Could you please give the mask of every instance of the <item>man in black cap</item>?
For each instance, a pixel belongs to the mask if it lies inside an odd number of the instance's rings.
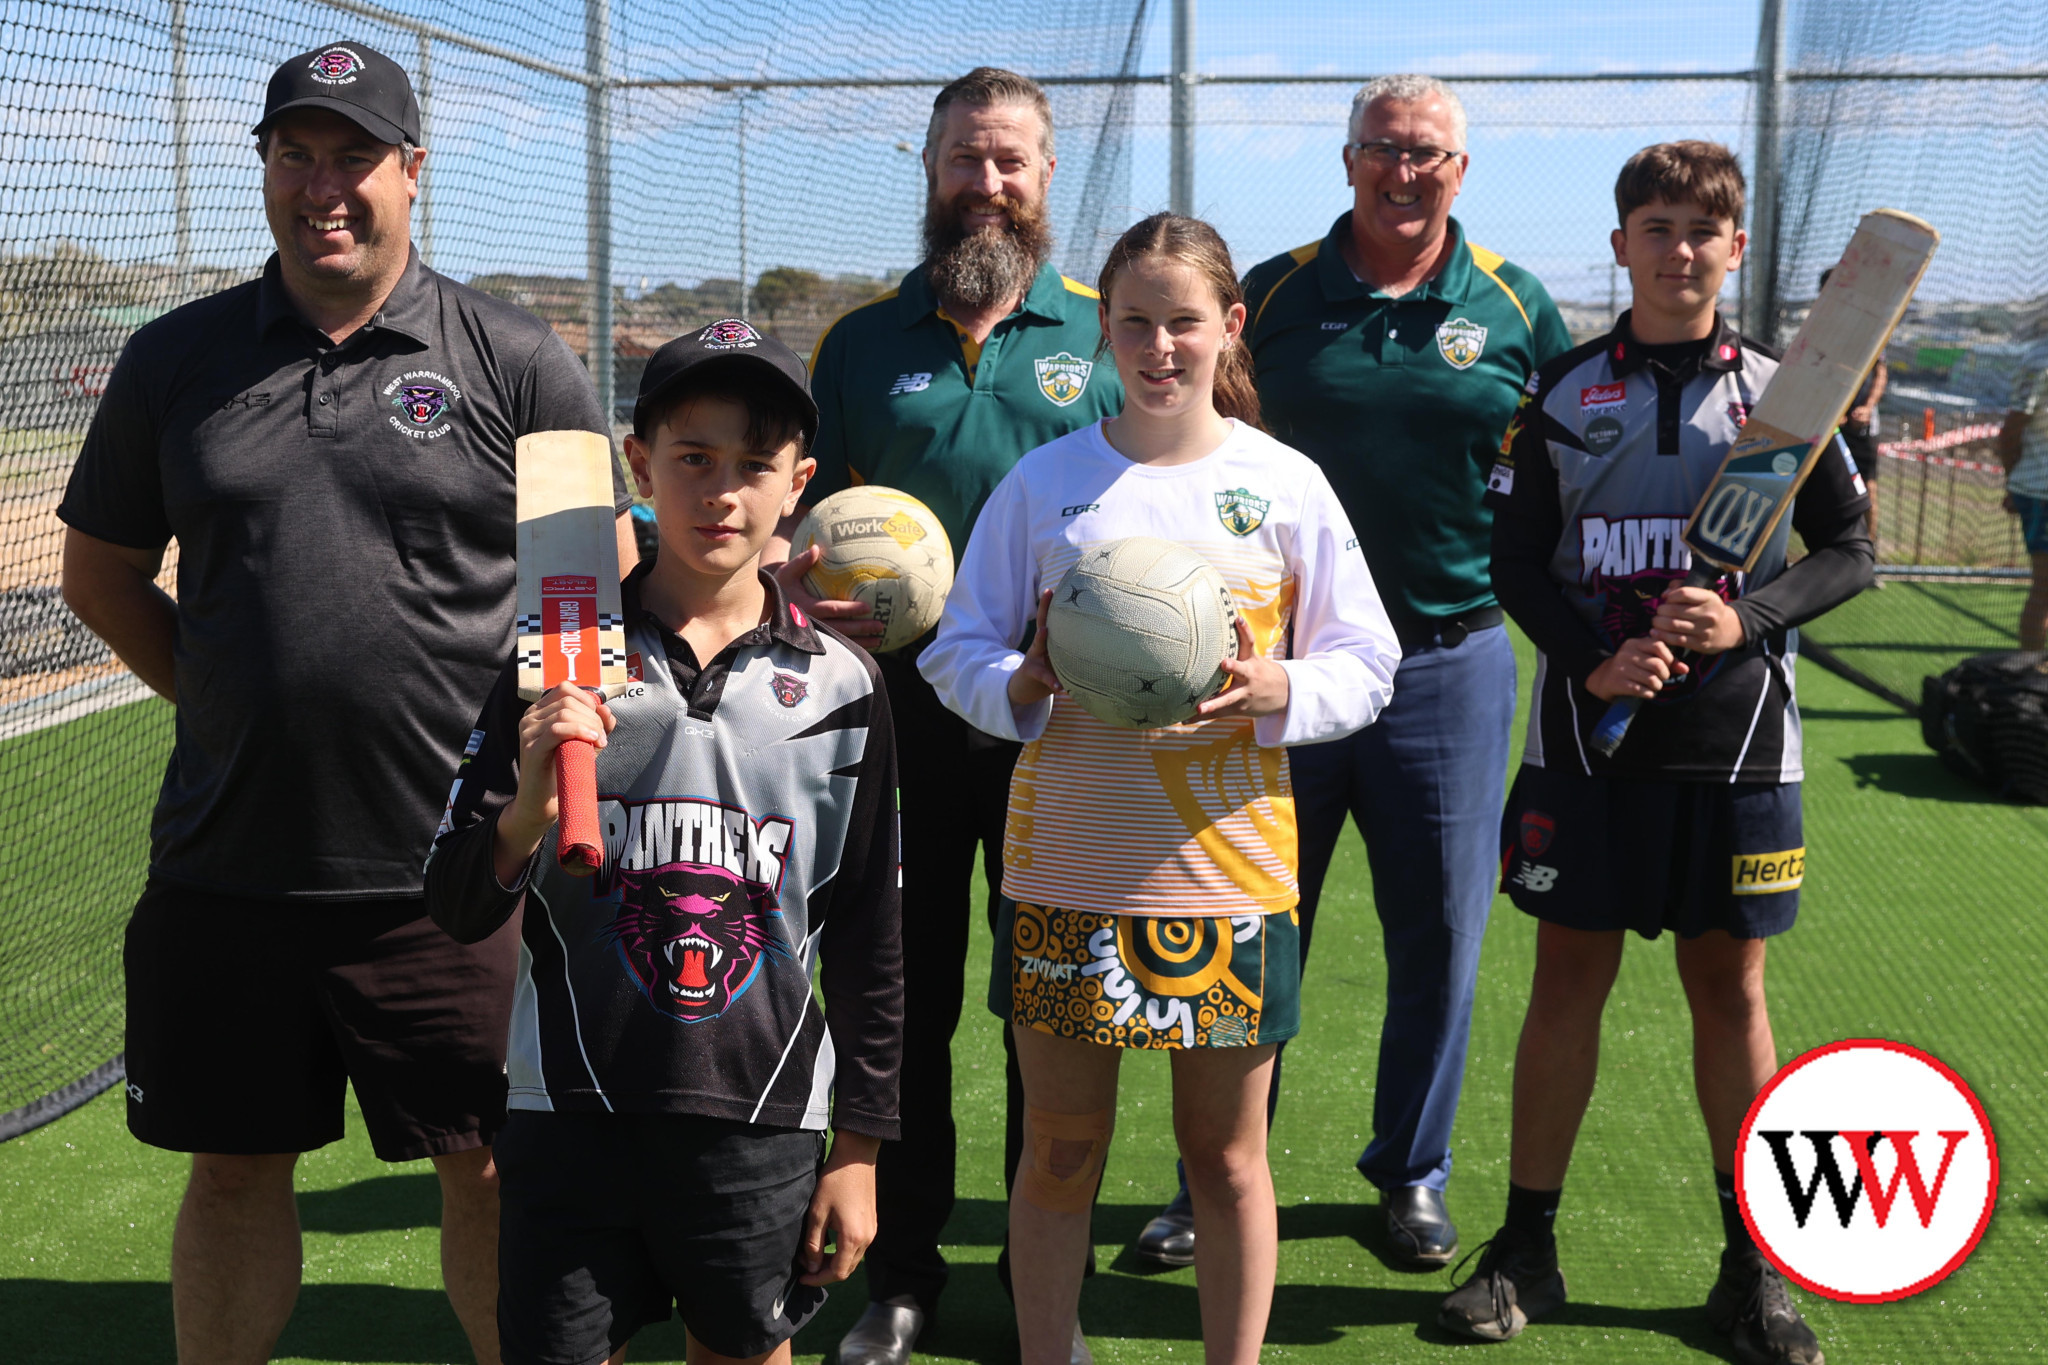
[[[386,1161],[431,1158],[441,1181],[443,1278],[479,1361],[495,1365],[497,1197],[490,1143],[503,1118],[506,1032],[518,946],[509,929],[473,946],[456,945],[424,916],[420,873],[475,711],[512,648],[515,440],[551,428],[610,431],[582,364],[548,328],[526,313],[434,274],[410,248],[408,224],[423,159],[417,104],[403,70],[363,44],[339,43],[293,57],[276,70],[256,132],[275,252],[257,280],[183,306],[135,333],[118,361],[63,500],[65,600],[147,684],[179,706],[175,746],[154,816],[149,878],[126,935],[128,1123],[140,1140],[194,1157],[172,1247],[172,1285],[179,1360],[217,1365],[267,1360],[297,1296],[301,1252],[291,1173],[298,1154],[342,1137],[344,1089],[352,1081],[374,1149]],[[180,544],[176,601],[153,581],[171,538]]]

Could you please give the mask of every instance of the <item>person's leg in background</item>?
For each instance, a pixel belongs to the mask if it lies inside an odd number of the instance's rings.
[[[978,831],[977,806],[972,798],[966,724],[944,708],[905,652],[876,656],[889,692],[897,735],[902,849],[905,1039],[900,1084],[901,1140],[882,1144],[876,1171],[878,1233],[866,1256],[871,1306],[840,1344],[840,1365],[898,1365],[935,1308],[949,1276],[938,1240],[954,1206],[957,1138],[952,1109],[952,1039],[960,1019],[969,926],[971,876]]]
[[[1382,1191],[1391,1247],[1398,1258],[1417,1267],[1441,1266],[1456,1254],[1457,1234],[1442,1197],[1451,1168],[1451,1134],[1462,1083],[1479,955],[1497,879],[1498,835],[1516,690],[1516,666],[1505,627],[1496,626],[1408,654],[1397,673],[1393,700],[1374,725],[1362,732],[1353,784],[1355,810],[1367,844],[1386,958],[1387,1002],[1375,1085],[1373,1139],[1357,1163],[1362,1174]]]

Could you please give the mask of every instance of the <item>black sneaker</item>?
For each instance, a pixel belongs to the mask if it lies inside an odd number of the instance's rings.
[[[1446,1297],[1438,1313],[1438,1324],[1453,1332],[1486,1340],[1505,1341],[1519,1334],[1528,1323],[1567,1302],[1566,1284],[1557,1263],[1554,1238],[1543,1243],[1505,1226],[1473,1254],[1480,1258],[1475,1271]]]
[[[1824,1356],[1816,1337],[1794,1305],[1782,1276],[1757,1252],[1723,1253],[1720,1276],[1709,1294],[1706,1309],[1714,1329],[1730,1337],[1737,1358],[1746,1365],[1824,1365]]]

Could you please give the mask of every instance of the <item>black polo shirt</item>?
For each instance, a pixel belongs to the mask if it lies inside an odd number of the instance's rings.
[[[515,438],[530,431],[607,428],[583,365],[547,326],[518,308],[439,276],[414,257],[380,313],[338,345],[300,318],[284,293],[275,256],[258,280],[186,305],[138,330],[120,354],[58,513],[71,528],[118,545],[151,549],[177,539],[176,741],[153,820],[151,874],[183,885],[241,895],[314,899],[414,895],[467,728],[511,649],[514,616]],[[618,507],[630,502],[616,473]]]

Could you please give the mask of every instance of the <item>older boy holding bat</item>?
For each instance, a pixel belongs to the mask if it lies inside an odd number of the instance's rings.
[[[870,657],[790,603],[760,566],[761,550],[805,487],[817,417],[800,360],[743,321],[729,318],[663,346],[646,367],[627,450],[640,491],[654,500],[661,536],[658,558],[626,579],[620,602],[627,678],[617,696],[564,684],[523,705],[519,657],[508,664],[477,722],[463,776],[426,873],[427,904],[436,921],[464,942],[489,934],[526,903],[508,1061],[509,1117],[496,1149],[502,1188],[499,1321],[506,1362],[619,1361],[631,1336],[678,1309],[690,1334],[692,1362],[789,1360],[789,1339],[858,1262],[875,1229],[873,1162],[879,1141],[896,1137],[902,998],[894,753],[888,701]],[[557,754],[572,743],[596,746],[590,861],[572,858],[568,785],[557,801]],[[551,528],[575,525],[574,507],[545,511],[523,486],[520,548],[572,573],[575,547],[556,546]],[[811,985],[822,954],[821,1007]]]
[[[1792,926],[1804,864],[1799,725],[1793,694],[1794,627],[1854,595],[1872,576],[1864,488],[1838,444],[1822,450],[1788,517],[1779,520],[1746,574],[1713,575],[1705,587],[1686,584],[1694,560],[1680,534],[1780,366],[1779,355],[1739,336],[1716,312],[1717,294],[1744,252],[1742,175],[1732,155],[1716,143],[1682,142],[1644,148],[1625,165],[1616,187],[1615,259],[1629,270],[1634,304],[1610,333],[1541,367],[1511,425],[1486,495],[1494,510],[1493,583],[1503,605],[1541,650],[1524,759],[1503,819],[1505,891],[1540,922],[1532,995],[1517,1054],[1507,1217],[1471,1277],[1444,1300],[1438,1321],[1463,1335],[1503,1340],[1566,1299],[1552,1228],[1575,1138],[1595,1081],[1601,1015],[1629,929],[1651,938],[1670,928],[1694,1030],[1695,1079],[1728,1243],[1707,1309],[1743,1361],[1819,1365],[1821,1348],[1743,1226],[1731,1179],[1736,1138],[1749,1104],[1778,1066],[1763,991],[1766,938]],[[1612,701],[1628,696],[1646,701],[1622,745],[1603,757],[1592,733]],[[1786,543],[1796,524],[1810,553],[1788,569]]]

